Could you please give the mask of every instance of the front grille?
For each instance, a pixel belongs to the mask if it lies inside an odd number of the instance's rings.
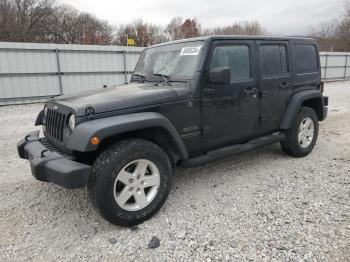
[[[45,126],[46,126],[46,136],[51,139],[53,139],[58,142],[62,142],[63,140],[63,133],[67,116],[65,114],[55,111],[57,110],[48,109]]]

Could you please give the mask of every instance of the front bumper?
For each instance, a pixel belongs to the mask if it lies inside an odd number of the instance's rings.
[[[66,188],[77,188],[85,186],[88,182],[91,166],[74,161],[68,157],[54,151],[50,151],[42,142],[42,139],[39,138],[39,131],[35,131],[26,135],[25,138],[18,142],[17,147],[18,153],[21,158],[29,160],[33,176],[40,181],[51,182]]]

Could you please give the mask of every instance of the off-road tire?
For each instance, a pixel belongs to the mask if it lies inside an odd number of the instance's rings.
[[[171,183],[172,168],[168,157],[162,149],[152,142],[140,139],[127,139],[112,145],[101,152],[94,162],[92,167],[92,171],[88,185],[88,191],[90,199],[94,206],[105,219],[111,223],[119,226],[128,227],[139,224],[153,216],[162,206],[166,200],[170,189]],[[152,201],[143,209],[135,211],[127,211],[120,207],[115,200],[114,195],[114,182],[120,170],[129,163],[138,159],[144,159],[152,161],[158,169],[160,174],[160,184],[157,193]]]
[[[319,127],[318,119],[316,113],[312,108],[306,107],[301,107],[291,128],[285,132],[285,140],[281,142],[281,146],[284,152],[292,156],[297,157],[303,157],[309,154],[313,149],[317,140],[318,135]],[[307,117],[312,120],[314,127],[314,134],[310,144],[305,148],[300,145],[298,138],[299,128],[301,124]]]

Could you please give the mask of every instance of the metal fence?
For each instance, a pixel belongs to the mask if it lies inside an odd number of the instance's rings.
[[[134,68],[138,58],[143,48],[133,47],[105,46],[69,45],[49,44],[12,43],[0,42],[0,105],[41,101],[54,96],[88,90],[101,87],[121,84],[126,82],[130,76]]]
[[[0,105],[33,102],[45,100],[50,97],[103,87],[125,83],[129,78],[140,54],[143,48],[133,47],[107,46],[70,45],[50,44],[12,43],[0,42]],[[322,78],[327,81],[346,80],[350,79],[350,53],[339,53],[332,52],[328,53],[321,53]]]
[[[341,81],[350,80],[350,53],[338,52],[321,52],[320,56],[321,62],[322,75],[322,79],[326,81]]]

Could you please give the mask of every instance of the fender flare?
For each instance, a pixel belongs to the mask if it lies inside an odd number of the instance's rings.
[[[170,121],[160,113],[152,112],[144,112],[140,113],[136,113],[116,116],[93,120],[81,123],[74,130],[67,140],[66,146],[72,150],[83,152],[88,152],[95,151],[98,146],[90,144],[91,137],[96,136],[102,141],[104,139],[111,136],[121,134],[126,132],[135,131],[146,128],[158,127],[163,128],[168,132],[173,139],[183,159],[188,159],[188,152],[182,140],[177,131]]]
[[[280,125],[280,129],[286,130],[287,129],[291,128],[292,125],[296,117],[296,116],[300,109],[303,102],[308,100],[310,99],[319,98],[321,101],[323,107],[323,97],[321,92],[317,90],[306,90],[297,93],[293,95],[284,114],[283,118]]]

